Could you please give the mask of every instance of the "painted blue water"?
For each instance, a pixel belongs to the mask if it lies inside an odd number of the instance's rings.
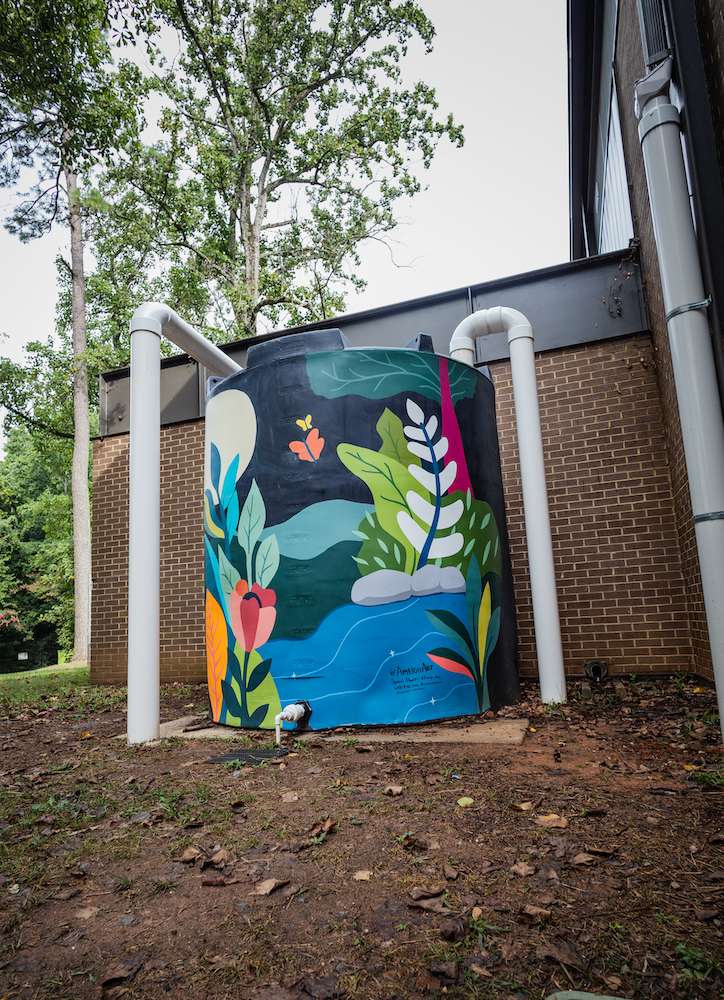
[[[433,664],[425,655],[429,650],[453,645],[451,639],[436,630],[425,614],[427,610],[447,609],[466,622],[465,594],[438,594],[376,607],[362,607],[350,603],[333,611],[312,635],[302,640],[272,640],[263,647],[263,655],[272,659],[271,673],[276,683],[282,705],[298,700],[308,701],[313,709],[309,728],[320,729],[344,725],[363,725],[409,723],[475,713],[478,709],[473,681],[462,674],[452,673]]]

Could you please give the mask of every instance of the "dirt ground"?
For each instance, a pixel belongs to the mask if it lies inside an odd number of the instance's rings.
[[[542,998],[557,989],[584,989],[625,997],[722,997],[722,775],[718,726],[712,689],[680,678],[596,688],[589,698],[574,684],[570,706],[546,712],[532,697],[506,714],[527,715],[532,722],[523,747],[367,744],[361,731],[341,743],[301,743],[280,762],[252,768],[208,762],[211,755],[268,741],[268,736],[243,736],[237,744],[167,741],[142,750],[110,737],[123,730],[123,691],[88,688],[0,711],[0,998],[164,997],[296,1000],[343,998]],[[205,710],[203,688],[165,688],[162,707],[166,719]]]

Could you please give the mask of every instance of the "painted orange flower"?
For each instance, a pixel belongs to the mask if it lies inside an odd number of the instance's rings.
[[[237,640],[247,654],[267,642],[273,630],[276,618],[276,593],[271,589],[262,587],[255,582],[250,589],[246,580],[240,580],[231,593],[229,600],[232,629]]]

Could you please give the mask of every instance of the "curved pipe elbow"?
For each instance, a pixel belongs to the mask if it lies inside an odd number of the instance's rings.
[[[148,332],[165,337],[198,362],[206,367],[210,373],[222,376],[227,376],[242,371],[242,367],[226,355],[213,343],[193,328],[172,309],[163,303],[148,301],[141,304],[135,311],[130,322],[130,335],[139,332]]]
[[[450,353],[453,358],[460,354],[460,359],[473,365],[475,356],[475,340],[480,336],[507,332],[509,342],[520,337],[533,338],[532,325],[523,313],[511,307],[498,306],[474,312],[460,322],[453,333],[450,344]]]

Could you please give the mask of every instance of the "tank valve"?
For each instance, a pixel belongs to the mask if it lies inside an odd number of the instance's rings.
[[[306,702],[297,702],[286,706],[275,718],[275,734],[277,747],[279,747],[281,742],[281,723],[285,721],[297,723],[297,728],[301,728],[307,721],[311,715],[311,706]]]

